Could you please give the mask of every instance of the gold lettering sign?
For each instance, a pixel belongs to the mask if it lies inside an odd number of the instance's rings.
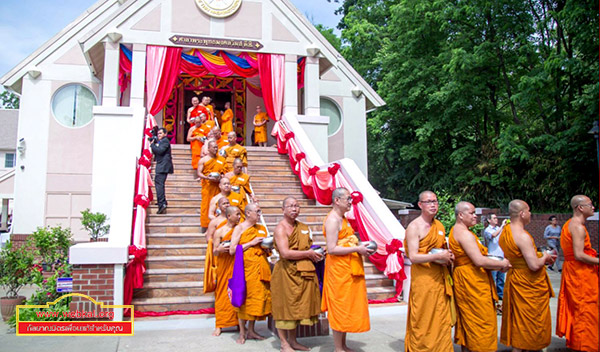
[[[208,15],[212,17],[222,18],[230,16],[234,14],[239,8],[241,4],[242,0],[194,0],[199,8]]]
[[[236,49],[247,51],[248,50],[260,50],[263,46],[260,42],[252,40],[241,40],[220,38],[188,36],[182,35],[175,35],[168,39],[176,45],[186,46],[209,47]]]

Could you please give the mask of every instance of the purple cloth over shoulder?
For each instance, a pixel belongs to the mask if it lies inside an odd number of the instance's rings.
[[[244,263],[243,255],[244,251],[242,245],[237,245],[236,250],[232,278],[228,280],[228,294],[231,302],[234,307],[241,307],[245,303],[246,295],[246,287]]]

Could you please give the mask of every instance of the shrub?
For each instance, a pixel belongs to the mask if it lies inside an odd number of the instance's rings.
[[[81,212],[82,216],[81,222],[85,230],[87,230],[89,234],[91,239],[95,242],[101,237],[108,233],[110,226],[109,224],[104,225],[107,220],[107,215],[99,212],[95,213],[89,212],[91,210],[87,209]]]

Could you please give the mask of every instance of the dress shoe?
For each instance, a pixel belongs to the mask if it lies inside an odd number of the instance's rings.
[[[157,214],[165,214],[167,209],[167,207],[166,206],[162,206],[161,208],[160,206],[157,212]]]

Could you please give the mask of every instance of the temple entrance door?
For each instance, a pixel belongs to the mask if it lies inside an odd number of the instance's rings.
[[[238,77],[218,77],[210,75],[199,77],[192,77],[183,73],[179,78],[177,84],[172,93],[170,98],[163,111],[163,126],[167,128],[168,136],[172,143],[183,144],[190,144],[187,141],[187,133],[190,127],[187,121],[187,110],[192,106],[191,101],[192,97],[197,96],[200,98],[207,96],[211,97],[217,120],[221,123],[220,118],[226,102],[230,102],[234,115],[234,126],[240,142],[245,140],[246,86],[246,82],[244,78]]]

